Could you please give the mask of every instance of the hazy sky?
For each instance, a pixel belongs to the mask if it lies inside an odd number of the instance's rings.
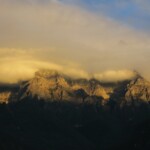
[[[8,82],[12,83],[20,80],[29,78],[33,76],[34,72],[40,69],[56,69],[66,73],[75,77],[84,77],[88,78],[93,76],[104,81],[114,81],[126,79],[131,77],[135,74],[131,70],[137,70],[145,77],[150,80],[150,71],[149,67],[150,63],[150,0],[70,0],[0,0],[0,82]]]

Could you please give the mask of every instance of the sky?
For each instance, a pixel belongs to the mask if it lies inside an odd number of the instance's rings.
[[[150,71],[149,67],[150,61],[150,0],[68,0],[0,0],[0,82],[11,83],[15,83],[21,80],[31,79],[36,71],[43,69],[54,69],[64,73],[75,78],[89,78],[94,77],[102,81],[119,81],[131,78],[135,75],[135,70],[142,74],[146,79],[150,80]]]

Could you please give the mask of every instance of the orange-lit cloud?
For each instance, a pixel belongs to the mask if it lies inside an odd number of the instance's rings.
[[[94,74],[94,77],[99,80],[102,81],[108,82],[115,81],[121,81],[130,79],[134,78],[137,74],[136,72],[128,70],[110,70],[103,72]]]
[[[15,0],[13,3],[8,0],[4,1],[0,0],[0,45],[0,82],[15,82],[18,80],[32,77],[35,71],[42,68],[49,69],[55,69],[66,72],[67,74],[78,77],[79,76],[89,78],[90,74],[95,74],[97,78],[108,81],[109,80],[120,80],[131,76],[128,71],[123,73],[122,70],[139,70],[145,77],[149,78],[150,74],[149,67],[150,59],[150,36],[137,30],[130,28],[103,15],[97,15],[75,6],[65,4],[58,1],[49,1],[46,5],[29,0],[28,2]]]

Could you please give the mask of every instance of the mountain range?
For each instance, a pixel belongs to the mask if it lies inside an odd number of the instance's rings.
[[[150,99],[150,82],[148,81],[138,74],[132,79],[120,82],[110,83],[105,83],[95,79],[94,78],[90,79],[75,79],[68,76],[57,71],[53,70],[42,70],[36,72],[34,77],[31,79],[27,81],[23,81],[17,84],[13,85],[9,85],[5,84],[0,86],[0,102],[3,103],[8,103],[14,101],[19,101],[26,98],[30,98],[32,99],[37,98],[38,100],[51,101],[68,101],[76,103],[100,103],[104,105],[109,102],[112,101],[119,103],[119,105],[126,104],[130,104],[134,102],[139,103],[149,103]]]

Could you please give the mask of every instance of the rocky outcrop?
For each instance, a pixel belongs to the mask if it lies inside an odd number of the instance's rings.
[[[33,98],[41,100],[52,101],[62,101],[60,100],[83,103],[81,102],[83,102],[91,104],[96,103],[96,104],[101,103],[102,105],[105,104],[110,101],[114,101],[117,104],[121,105],[130,104],[136,101],[137,103],[142,102],[144,102],[149,103],[150,99],[150,83],[140,76],[139,75],[130,81],[126,81],[115,83],[102,83],[99,81],[95,79],[89,79],[91,80],[83,79],[74,79],[56,71],[50,70],[43,70],[35,73],[35,76],[31,80],[20,83],[20,89],[18,84],[14,89],[14,87],[8,88],[1,86],[0,91],[1,89],[0,96],[0,103],[12,101],[21,100],[25,98],[29,98],[29,96],[32,100]]]
[[[127,90],[125,95],[125,99],[128,101],[137,100],[145,102],[149,102],[150,100],[150,82],[149,82],[142,77],[140,76],[137,77],[130,82],[127,86]]]
[[[53,99],[53,100],[58,99],[56,100],[64,99],[68,99],[67,96],[67,91],[69,90],[69,86],[64,77],[56,71],[51,71],[43,70],[45,71],[40,71],[35,73],[35,77],[23,85],[23,88],[27,87],[25,92],[21,98],[23,98],[27,96],[33,97],[37,97],[38,99],[42,99],[46,100]]]
[[[0,92],[0,103],[8,103],[11,95],[11,92]]]
[[[107,94],[105,90],[100,84],[100,82],[94,79],[89,80],[83,79],[78,80],[72,79],[67,76],[63,74],[61,74],[56,71],[48,71],[43,70],[35,73],[35,77],[26,83],[22,85],[22,89],[25,89],[25,91],[21,97],[21,99],[26,97],[29,96],[33,98],[33,97],[37,97],[38,99],[51,100],[66,100],[70,101],[70,100],[74,101],[77,99],[82,99],[82,96],[80,97],[76,95],[76,91],[82,89],[86,93],[87,97],[98,96],[96,97],[101,97],[104,99],[109,99],[109,95]]]
[[[76,83],[71,87],[76,90],[79,89],[83,89],[89,96],[93,96],[102,97],[104,99],[109,99],[109,96],[106,91],[101,85],[99,81],[94,79],[90,79],[92,80],[87,81],[89,80],[85,80],[84,82],[79,80],[80,81],[76,81]]]

